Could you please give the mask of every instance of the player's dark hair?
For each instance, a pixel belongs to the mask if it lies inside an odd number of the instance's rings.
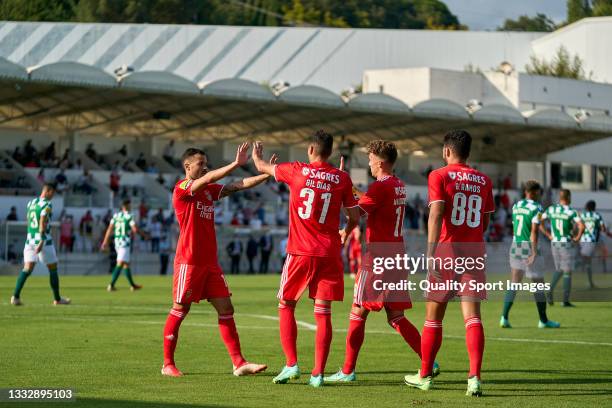
[[[594,200],[590,200],[586,203],[585,207],[587,211],[595,211],[596,207],[596,202]]]
[[[131,200],[130,199],[126,199],[122,201],[122,207],[126,207],[130,205],[131,204]]]
[[[57,184],[54,182],[45,182],[43,185],[43,189],[46,189],[56,191],[57,189]]]
[[[325,159],[329,158],[331,156],[333,148],[333,137],[328,133],[321,129],[316,131],[312,137],[311,136],[310,144],[314,146],[315,154]]]
[[[570,190],[566,189],[561,189],[560,192],[560,199],[565,200],[570,200],[571,198],[571,194]]]
[[[541,186],[537,181],[533,180],[529,180],[525,183],[524,187],[524,191],[527,193],[533,193],[537,192],[541,190]]]
[[[375,140],[369,142],[366,147],[366,151],[368,154],[371,153],[384,160],[392,165],[396,162],[398,155],[397,147],[393,142],[382,140]]]
[[[181,157],[181,163],[183,163],[187,160],[194,156],[199,154],[204,156],[206,155],[204,151],[200,149],[196,148],[187,148]]]
[[[452,130],[445,134],[444,141],[444,146],[450,148],[459,158],[464,160],[468,158],[470,154],[472,139],[471,135],[467,131],[463,130]]]

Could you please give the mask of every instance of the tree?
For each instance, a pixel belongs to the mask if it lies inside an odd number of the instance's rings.
[[[554,22],[544,14],[539,13],[534,17],[530,17],[526,15],[521,15],[517,20],[507,19],[504,22],[502,26],[497,28],[498,31],[519,31],[542,32],[551,32],[555,30],[556,26]]]
[[[583,61],[576,54],[573,59],[565,47],[562,46],[558,49],[556,54],[550,62],[543,59],[539,59],[533,55],[530,58],[530,63],[525,68],[528,74],[535,75],[551,76],[556,77],[575,79],[588,79],[585,74],[583,67]]]
[[[593,0],[592,9],[592,15],[595,16],[611,16],[612,14],[612,0]]]
[[[23,21],[64,21],[71,20],[74,14],[75,3],[71,0],[56,0],[52,1],[44,0],[0,0],[0,20]]]
[[[592,12],[589,0],[567,0],[567,22],[572,23],[579,20],[583,18],[590,17],[592,14]]]

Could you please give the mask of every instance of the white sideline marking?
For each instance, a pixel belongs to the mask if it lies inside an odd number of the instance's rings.
[[[565,344],[600,346],[612,346],[612,343],[571,340],[540,339],[491,337],[485,336],[486,340],[510,342],[521,342]],[[163,321],[111,319],[103,316],[99,318],[92,317],[88,318],[84,318],[61,316],[51,316],[48,320],[67,320],[90,321],[104,321],[120,323],[131,323],[151,325],[163,325]],[[165,313],[168,309],[162,309],[154,307],[138,306],[90,305],[70,305],[65,308],[75,308],[79,307],[92,308],[119,309],[153,311],[161,313]],[[243,316],[257,318],[265,320],[276,321],[280,320],[277,316],[243,313],[237,313],[238,317]],[[217,324],[200,323],[185,321],[183,325],[202,327],[217,327]],[[296,320],[297,325],[312,331],[316,330],[316,325],[307,322]],[[398,333],[389,329],[388,331],[374,330],[367,330],[367,333],[373,334],[390,335],[398,335]],[[269,330],[276,328],[261,326],[249,326],[236,324],[238,328],[261,330]],[[189,314],[217,314],[213,311],[198,310],[190,310]],[[463,340],[465,336],[444,335],[445,338]],[[50,307],[50,304],[41,304],[29,303],[24,307],[31,306],[39,306]],[[346,333],[347,329],[334,329],[333,332]],[[10,305],[6,301],[2,305]]]

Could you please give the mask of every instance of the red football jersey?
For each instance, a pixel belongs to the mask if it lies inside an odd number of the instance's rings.
[[[366,226],[366,239],[368,243],[385,242],[403,242],[403,224],[405,208],[407,197],[405,185],[400,179],[394,176],[386,176],[373,182],[369,187],[367,191],[360,199],[358,204],[368,215]]]
[[[291,162],[279,164],[274,167],[274,175],[277,181],[286,183],[290,189],[289,212],[289,235],[287,247],[287,253],[295,255],[304,255],[321,257],[340,256],[341,246],[339,232],[341,207],[349,208],[356,206],[357,202],[352,193],[352,182],[348,174],[334,167],[330,163],[319,162],[309,163]]]
[[[208,184],[195,193],[191,191],[193,180],[186,179],[176,183],[173,194],[173,205],[180,230],[174,263],[201,266],[217,265],[217,247],[214,218],[214,201],[218,201],[223,185],[219,184]]]
[[[435,170],[430,173],[428,180],[429,205],[439,201],[446,203],[439,242],[483,242],[483,219],[486,213],[490,213],[495,210],[493,198],[493,186],[489,177],[465,164],[453,164]]]

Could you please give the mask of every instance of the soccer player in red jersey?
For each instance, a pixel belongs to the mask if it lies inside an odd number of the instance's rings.
[[[161,371],[163,375],[178,376],[183,374],[175,367],[174,354],[177,343],[180,324],[189,312],[192,303],[206,298],[217,311],[220,334],[233,363],[233,374],[239,376],[258,373],[267,369],[266,365],[250,363],[245,360],[241,351],[239,338],[233,316],[234,312],[229,290],[222,271],[218,263],[214,216],[214,202],[234,192],[254,187],[267,179],[268,175],[260,175],[248,178],[225,185],[215,183],[240,166],[245,165],[248,159],[249,143],[244,143],[238,147],[235,161],[221,168],[211,171],[207,171],[207,157],[202,150],[191,148],[186,150],[182,157],[182,161],[185,171],[185,178],[176,184],[173,194],[173,204],[180,230],[174,265],[173,306],[168,316],[164,330],[164,363]],[[275,163],[277,157],[273,156],[270,163]]]
[[[358,203],[362,214],[367,214],[366,237],[368,248],[368,258],[372,257],[372,245],[376,246],[387,245],[382,251],[390,251],[391,256],[404,251],[403,228],[404,211],[407,198],[406,188],[403,182],[392,173],[398,154],[395,144],[384,140],[376,140],[369,143],[366,148],[368,155],[371,174],[376,178],[365,193],[356,192],[360,197]],[[404,310],[412,307],[409,296],[392,296],[385,299],[369,297],[364,286],[371,284],[368,275],[373,276],[369,259],[364,259],[363,267],[359,272],[355,285],[354,297],[346,340],[345,362],[342,369],[332,376],[324,378],[329,382],[348,382],[356,380],[355,371],[357,357],[364,340],[366,319],[370,311],[379,311],[385,309],[389,325],[398,332],[420,358],[421,350],[421,340],[419,332],[404,315]]]
[[[332,166],[327,160],[332,155],[333,137],[320,129],[311,137],[308,152],[309,163],[291,162],[272,165],[262,160],[263,146],[257,141],[253,151],[253,160],[259,172],[274,176],[277,181],[286,183],[290,188],[288,254],[283,269],[278,295],[281,344],[286,358],[286,364],[281,373],[273,379],[273,383],[285,383],[292,379],[298,378],[300,374],[297,362],[297,328],[294,313],[296,304],[303,292],[308,288],[310,298],[314,300],[314,314],[316,322],[315,363],[309,383],[314,387],[322,386],[324,370],[332,338],[331,313],[331,302],[344,300],[343,265],[341,255],[341,237],[339,233],[340,215],[343,206],[348,214],[347,224],[342,234],[345,238],[356,225],[359,219],[359,210],[352,191],[353,186],[349,174]]]
[[[480,301],[486,298],[486,292],[469,289],[469,280],[484,281],[484,262],[485,252],[483,236],[489,224],[490,215],[494,210],[491,178],[466,164],[470,152],[472,139],[470,134],[463,130],[452,130],[444,136],[443,158],[447,165],[430,173],[428,180],[428,188],[430,212],[428,222],[428,280],[430,284],[447,284],[452,287],[427,291],[426,319],[422,333],[421,347],[422,357],[421,370],[415,375],[409,375],[405,377],[406,384],[424,390],[430,389],[432,385],[432,371],[434,360],[442,341],[442,323],[448,300],[455,296],[461,297],[461,306],[466,328],[466,342],[470,365],[466,395],[475,396],[482,395],[480,373],[484,348],[484,335],[480,311]],[[450,253],[452,259],[457,260],[452,270],[444,269],[429,261],[430,258],[440,258]],[[460,256],[467,266],[468,257],[474,258],[471,263],[473,268],[460,271],[458,267]],[[457,285],[449,285],[456,283],[466,283],[465,290]],[[474,266],[480,261],[480,266]]]
[[[362,252],[361,233],[360,228],[356,227],[352,232],[347,239],[346,245],[346,255],[348,260],[349,266],[349,271],[351,278],[355,278],[361,268],[362,262]]]

